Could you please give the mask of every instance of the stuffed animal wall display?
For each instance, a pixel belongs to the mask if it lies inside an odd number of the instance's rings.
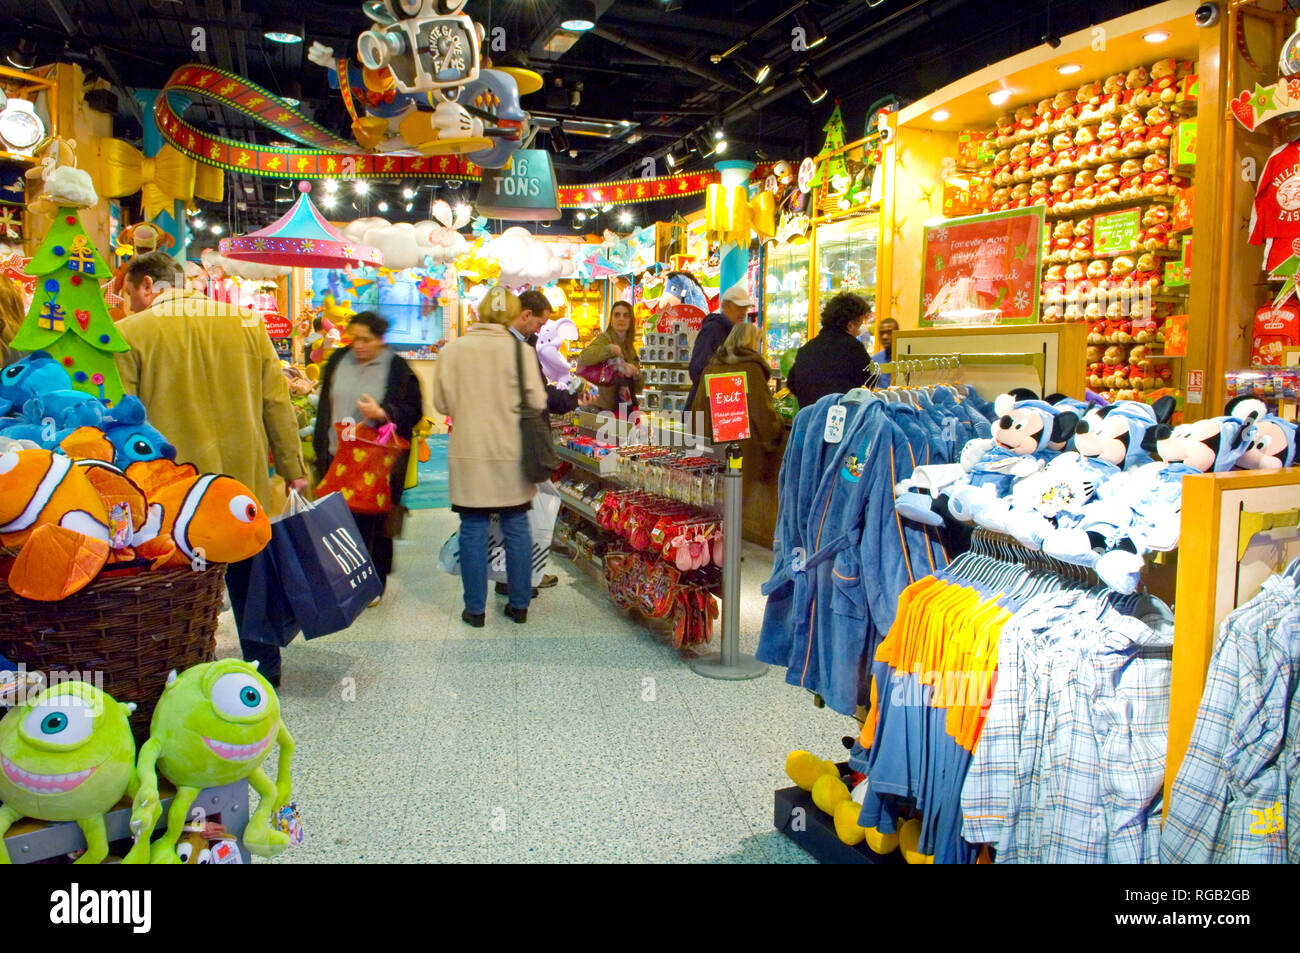
[[[291,796],[290,763],[295,744],[280,718],[280,703],[271,685],[257,672],[255,664],[229,658],[190,667],[183,673],[172,672],[152,717],[150,737],[141,748],[138,763],[139,786],[133,800],[132,827],[152,831],[161,815],[157,775],[162,775],[177,787],[163,836],[151,845],[152,863],[182,863],[176,847],[192,805],[201,790],[247,779],[261,799],[244,832],[244,844],[251,853],[271,857],[290,844],[290,836],[273,828],[272,820]],[[276,781],[272,782],[261,767],[273,744],[280,747]]]
[[[84,833],[88,848],[75,863],[98,864],[108,855],[108,840],[105,816],[126,793],[136,794],[135,745],[128,719],[135,704],[121,704],[89,683],[68,680],[49,687],[25,704],[11,708],[0,723],[0,863],[11,862],[2,837],[15,821],[24,816],[50,821],[75,821]],[[148,836],[138,838],[123,863],[142,863],[148,861]]]

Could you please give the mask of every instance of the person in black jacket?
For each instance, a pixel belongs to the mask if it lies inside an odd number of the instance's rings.
[[[843,292],[830,299],[822,309],[819,333],[799,349],[787,381],[801,408],[808,407],[827,394],[842,393],[867,384],[870,371],[870,356],[862,342],[857,338],[870,307],[863,298],[851,292]]]
[[[419,380],[406,361],[386,346],[383,339],[389,322],[372,310],[354,314],[346,330],[352,344],[331,354],[322,372],[319,407],[313,440],[318,481],[327,473],[337,447],[337,433],[332,425],[350,419],[359,424],[366,422],[378,427],[391,422],[398,436],[409,442],[414,428],[424,415]],[[394,543],[389,533],[388,514],[353,514],[383,584],[392,569]],[[389,473],[392,508],[400,507],[410,450],[401,453]]]
[[[742,283],[738,284],[723,292],[718,311],[706,316],[694,342],[689,365],[690,389],[685,407],[689,409],[694,406],[695,396],[706,367],[718,349],[723,346],[734,326],[745,320],[749,311],[757,306]]]

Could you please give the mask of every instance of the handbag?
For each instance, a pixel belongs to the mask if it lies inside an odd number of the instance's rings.
[[[579,366],[576,373],[585,380],[599,386],[608,386],[612,385],[617,376],[620,369],[619,364],[622,363],[618,359],[612,358],[611,359],[594,365]]]
[[[544,410],[534,410],[528,406],[523,379],[523,343],[516,341],[516,359],[520,404],[520,425],[522,444],[522,470],[526,480],[531,483],[541,483],[549,480],[553,472],[560,464],[555,448],[548,417]]]
[[[409,448],[409,443],[396,435],[395,428],[390,422],[377,430],[368,424],[353,425],[340,422],[333,425],[338,436],[338,448],[324,477],[315,489],[319,497],[338,491],[352,512],[373,515],[388,513],[392,506],[390,480],[390,474],[401,453]]]

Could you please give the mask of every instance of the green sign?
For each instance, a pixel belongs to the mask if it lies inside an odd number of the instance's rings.
[[[546,150],[528,149],[516,151],[510,165],[503,169],[484,169],[476,206],[479,214],[489,218],[523,221],[548,221],[560,218],[554,173],[550,155]]]
[[[1180,167],[1196,165],[1197,160],[1196,148],[1197,150],[1196,119],[1192,118],[1179,123],[1177,130],[1174,165]]]
[[[1136,208],[1097,217],[1094,221],[1093,237],[1094,243],[1094,254],[1099,256],[1116,255],[1130,252],[1136,249],[1140,232],[1140,210]]]

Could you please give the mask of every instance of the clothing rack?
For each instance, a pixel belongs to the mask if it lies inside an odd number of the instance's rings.
[[[908,384],[911,374],[930,371],[958,369],[963,366],[1029,366],[1037,373],[1040,389],[1045,388],[1046,372],[1046,356],[1041,352],[1012,352],[1008,353],[974,353],[929,355],[896,359],[892,362],[871,364],[871,373],[877,376],[882,373],[904,375]]]

